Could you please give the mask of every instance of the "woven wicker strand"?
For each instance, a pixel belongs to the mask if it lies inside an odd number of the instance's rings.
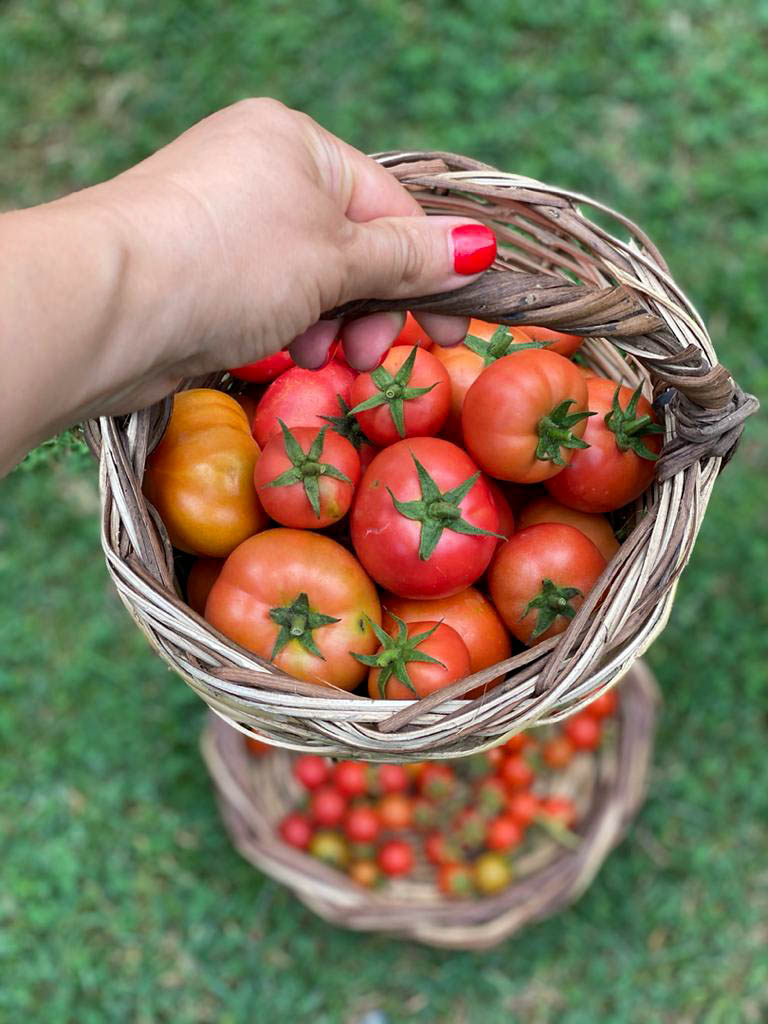
[[[236,849],[255,867],[289,887],[304,903],[326,920],[349,929],[380,932],[436,946],[464,949],[490,948],[526,925],[552,915],[575,901],[589,886],[610,850],[620,841],[645,797],[658,695],[654,679],[642,661],[635,664],[622,686],[616,743],[602,750],[595,764],[590,762],[564,781],[584,817],[578,831],[582,841],[576,849],[567,850],[543,839],[518,865],[518,881],[497,896],[458,901],[444,899],[430,881],[411,879],[388,886],[381,892],[365,890],[345,876],[304,853],[287,846],[276,833],[276,824],[296,803],[299,795],[287,754],[277,753],[254,761],[238,733],[217,717],[211,715],[201,741],[202,752],[215,786],[220,813]]]
[[[614,685],[656,638],[667,622],[679,576],[688,562],[717,474],[736,448],[745,420],[758,407],[719,363],[699,314],[674,282],[660,253],[637,226],[594,200],[517,175],[503,173],[464,157],[434,152],[398,152],[377,155],[429,213],[467,214],[489,224],[497,234],[500,252],[492,270],[459,291],[400,302],[373,300],[351,303],[327,316],[402,308],[476,316],[509,324],[539,323],[585,335],[584,356],[599,373],[633,387],[640,384],[657,409],[664,426],[664,445],[654,485],[635,505],[631,531],[565,633],[419,701],[375,701],[291,678],[216,632],[182,602],[174,577],[173,552],[163,525],[140,491],[146,458],[161,437],[170,413],[170,399],[125,418],[103,418],[85,425],[86,438],[100,461],[102,540],[108,571],[125,606],[158,654],[218,713],[235,724],[255,728],[268,742],[296,750],[317,750],[356,758],[387,761],[453,757],[483,749],[536,722],[553,721],[578,709],[594,691]],[[586,217],[585,208],[611,215],[630,240],[623,241]],[[503,673],[507,678],[484,697],[468,700],[463,695]],[[218,374],[183,386],[226,386],[226,375]]]

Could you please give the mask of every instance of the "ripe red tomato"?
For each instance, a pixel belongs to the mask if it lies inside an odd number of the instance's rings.
[[[512,880],[511,868],[505,857],[499,852],[493,851],[481,854],[475,861],[472,867],[472,874],[475,887],[482,893],[488,894],[497,892],[507,887]]]
[[[552,496],[565,505],[586,513],[603,513],[622,507],[641,495],[649,486],[655,474],[655,463],[661,448],[660,428],[650,403],[638,393],[600,378],[586,380],[590,409],[597,413],[587,424],[583,439],[590,447],[574,454],[567,468],[546,484]]]
[[[472,870],[467,865],[456,862],[447,862],[439,865],[437,875],[437,885],[439,890],[446,895],[458,898],[471,896],[474,887]]]
[[[407,312],[405,322],[400,332],[392,344],[392,347],[405,346],[413,347],[418,346],[428,350],[433,343],[433,341],[416,319],[410,312]]]
[[[523,830],[517,820],[512,815],[501,815],[488,822],[485,837],[486,844],[489,850],[506,851],[519,845],[523,837]]]
[[[507,754],[514,753],[518,753],[534,744],[535,742],[528,732],[523,731],[510,737],[503,745],[502,750]]]
[[[349,509],[360,474],[360,461],[354,445],[327,427],[297,427],[292,431],[282,423],[282,433],[269,439],[254,469],[254,485],[265,510],[270,517],[282,525],[298,529],[319,529],[340,520]]]
[[[467,336],[462,344],[448,348],[435,345],[431,352],[444,366],[450,379],[451,403],[449,415],[443,430],[444,436],[458,444],[462,443],[462,427],[461,418],[465,395],[485,367],[520,344],[530,344],[531,339],[524,329],[503,327],[497,324],[471,319]]]
[[[479,590],[469,587],[449,597],[429,600],[416,600],[398,597],[392,594],[383,594],[383,628],[388,631],[394,626],[393,614],[406,622],[421,621],[441,621],[455,630],[460,635],[468,650],[470,661],[470,671],[474,673],[508,658],[512,652],[508,633],[493,605]]]
[[[351,761],[340,761],[333,767],[333,781],[336,787],[346,796],[351,798],[363,795],[368,789],[368,768],[363,762]]]
[[[582,512],[570,508],[549,496],[542,496],[528,503],[518,515],[518,530],[530,526],[548,522],[560,523],[572,526],[578,529],[593,542],[605,559],[609,561],[620,547],[619,543],[608,520],[604,516]]]
[[[611,689],[605,691],[591,701],[584,710],[595,718],[600,719],[614,715],[618,706],[618,698],[616,689]]]
[[[539,811],[539,797],[529,790],[516,790],[509,795],[506,806],[507,812],[519,825],[523,829],[527,828],[534,820]]]
[[[329,361],[326,365],[315,371],[311,371],[328,381],[336,394],[346,402],[349,403],[351,395],[351,387],[358,374],[344,361],[334,358]]]
[[[330,776],[330,762],[325,758],[317,755],[306,754],[298,756],[293,762],[292,770],[295,777],[306,789],[313,790],[321,786],[327,782]]]
[[[187,602],[199,615],[203,615],[208,595],[224,564],[224,559],[204,558],[199,558],[193,564],[187,579],[186,588]]]
[[[315,832],[311,839],[308,847],[310,854],[334,867],[345,868],[349,861],[349,848],[345,839],[336,831],[323,829]]]
[[[332,785],[322,785],[312,791],[309,806],[310,817],[319,824],[325,826],[335,826],[341,823],[345,815],[347,806],[345,797]]]
[[[402,438],[435,435],[446,420],[450,406],[450,383],[445,367],[430,353],[417,347],[409,348],[400,346],[389,350],[382,364],[371,372],[359,374],[352,385],[350,395],[352,411],[366,436],[376,445],[387,446]]]
[[[354,655],[370,655],[379,643],[374,628],[380,624],[380,607],[375,588],[353,556],[339,544],[325,536],[306,530],[272,529],[248,539],[230,555],[210,593],[206,606],[206,619],[228,637],[297,678],[352,689],[366,676],[367,669]]]
[[[535,778],[535,772],[523,754],[512,754],[504,760],[499,769],[498,774],[502,781],[511,789],[528,789],[532,784]]]
[[[374,808],[369,805],[358,805],[348,809],[344,823],[344,830],[349,840],[356,843],[370,843],[375,841],[383,824]]]
[[[357,554],[367,571],[380,585],[402,597],[425,599],[450,596],[466,588],[481,576],[495,551],[498,514],[486,481],[466,454],[450,442],[434,438],[411,438],[384,449],[372,462],[360,483],[352,508],[350,523],[352,541]]]
[[[585,710],[576,714],[565,720],[563,727],[564,734],[570,742],[574,749],[584,751],[593,751],[600,745],[602,730],[600,721]]]
[[[383,828],[392,831],[407,829],[411,825],[413,818],[413,809],[410,797],[400,791],[386,794],[378,801],[377,812]]]
[[[553,737],[544,744],[541,749],[541,755],[546,764],[553,770],[561,770],[567,766],[572,759],[574,752],[573,746],[567,737],[561,734]]]
[[[258,383],[272,381],[295,364],[288,351],[283,350],[265,357],[257,361],[227,370],[231,375],[242,380]]]
[[[374,861],[367,859],[357,860],[350,864],[348,870],[349,877],[354,881],[367,888],[371,888],[378,884],[380,877],[380,872],[378,866]]]
[[[567,828],[571,828],[575,823],[576,819],[576,810],[574,805],[570,799],[560,796],[554,795],[544,798],[540,801],[539,814],[556,821],[563,825]]]
[[[413,866],[413,851],[411,845],[403,840],[391,840],[382,844],[378,851],[377,858],[378,867],[386,874],[392,876],[401,876],[410,873]]]
[[[289,427],[312,426],[319,428],[326,425],[322,417],[335,417],[339,410],[338,398],[332,379],[321,371],[313,371],[294,366],[272,382],[258,404],[252,425],[253,435],[263,449],[271,435],[280,432],[279,419]]]
[[[432,621],[404,623],[400,619],[390,635],[378,630],[382,646],[372,655],[355,655],[361,662],[369,666],[368,691],[371,698],[402,700],[425,697],[470,673],[470,661],[468,649],[458,633],[447,625]]]
[[[556,475],[570,462],[576,448],[586,447],[581,438],[585,431],[588,412],[587,383],[572,363],[563,357],[547,350],[523,350],[503,357],[486,368],[466,393],[462,415],[462,427],[467,450],[483,470],[499,479],[529,484],[540,482]]]
[[[400,764],[380,764],[376,766],[376,781],[377,787],[382,793],[401,792],[407,790],[409,782],[406,767]]]
[[[500,538],[508,539],[514,534],[516,526],[515,515],[508,499],[498,483],[491,478],[487,478],[487,483],[492,495],[499,519],[499,526],[497,532],[501,535],[497,542],[497,548],[504,541]]]
[[[592,542],[582,533],[573,527],[561,524],[539,524],[525,529],[516,534],[499,549],[489,570],[489,586],[492,599],[510,631],[525,644],[532,645],[563,631],[605,568],[606,561]]]
[[[278,831],[281,838],[289,845],[301,849],[308,849],[313,830],[312,826],[306,816],[297,812],[293,812],[285,816],[280,823]]]
[[[561,332],[544,327],[532,325],[524,325],[523,330],[534,340],[547,342],[550,350],[566,357],[571,357],[581,346],[584,340],[582,336]]]
[[[444,833],[437,831],[432,831],[426,837],[424,843],[424,849],[426,857],[432,864],[437,865],[449,863],[454,863],[458,860],[459,854],[456,844],[448,841]]]

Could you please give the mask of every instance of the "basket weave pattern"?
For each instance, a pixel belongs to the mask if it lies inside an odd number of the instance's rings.
[[[275,832],[277,823],[297,802],[298,788],[290,772],[290,756],[281,752],[256,760],[247,753],[242,737],[219,718],[211,714],[200,745],[216,789],[220,812],[235,847],[251,864],[290,887],[303,902],[325,919],[348,929],[383,932],[440,947],[479,949],[494,945],[531,923],[552,915],[576,900],[588,887],[611,849],[619,842],[643,801],[651,755],[657,695],[656,684],[643,662],[638,662],[622,683],[615,743],[604,746],[596,758],[584,754],[587,769],[564,781],[583,816],[578,831],[582,842],[569,851],[544,838],[518,864],[518,880],[497,896],[455,901],[438,894],[432,879],[408,879],[388,884],[382,891],[363,889],[342,873],[285,844]]]
[[[427,212],[468,215],[488,223],[498,235],[499,255],[493,269],[460,291],[401,302],[372,301],[352,303],[327,315],[399,308],[468,315],[512,325],[538,324],[586,335],[583,353],[597,372],[633,387],[639,384],[656,405],[666,433],[656,481],[636,504],[631,532],[564,633],[420,701],[377,701],[291,678],[215,631],[183,603],[174,578],[173,553],[163,525],[140,491],[146,458],[161,437],[170,411],[170,399],[125,418],[103,418],[86,425],[86,437],[100,461],[103,546],[109,571],[120,597],[154,648],[218,714],[256,729],[267,741],[289,748],[387,761],[452,757],[480,750],[538,721],[554,721],[580,708],[593,693],[613,685],[645,651],[667,622],[678,578],[689,559],[718,471],[733,453],[747,416],[758,407],[719,363],[700,316],[673,281],[660,253],[636,225],[593,200],[448,153],[382,153],[376,157],[412,192]],[[613,236],[586,215],[588,208],[613,217],[629,242]],[[505,681],[481,698],[466,700],[463,695],[505,672]],[[202,383],[226,387],[223,374]]]

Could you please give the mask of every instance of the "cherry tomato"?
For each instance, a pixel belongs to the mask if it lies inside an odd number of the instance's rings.
[[[456,779],[452,767],[442,762],[429,762],[425,766],[419,781],[420,789],[423,794],[433,800],[441,800],[449,796],[456,789]]]
[[[307,849],[312,836],[313,828],[306,816],[297,812],[293,812],[285,816],[280,823],[278,831],[281,838],[289,845],[301,849]]]
[[[532,325],[526,325],[522,328],[532,339],[549,343],[549,350],[557,353],[565,357],[571,357],[581,346],[584,340],[582,336],[561,332],[544,327]]]
[[[542,481],[559,474],[572,459],[575,448],[582,447],[588,412],[587,383],[570,361],[555,353],[544,350],[523,350],[503,357],[486,368],[467,392],[462,413],[462,427],[467,450],[483,471],[499,479],[528,484]]]
[[[282,525],[299,529],[319,529],[340,520],[349,509],[360,474],[360,461],[354,446],[347,440],[328,428],[298,427],[291,430],[282,423],[282,435],[274,435],[268,440],[254,471],[254,485],[264,508],[269,516]]]
[[[574,715],[564,721],[563,726],[564,735],[570,742],[574,749],[582,751],[593,751],[600,745],[602,730],[600,721],[585,710]]]
[[[489,587],[493,601],[510,631],[524,643],[531,645],[558,634],[564,630],[605,568],[607,562],[592,542],[583,533],[571,526],[545,523],[529,527],[516,534],[499,549],[489,571]]]
[[[249,538],[230,555],[210,593],[206,606],[206,619],[228,637],[297,678],[352,689],[366,676],[367,669],[353,654],[371,655],[379,642],[373,627],[380,623],[380,607],[375,588],[353,556],[339,544],[325,536],[305,530],[273,529]]]
[[[574,752],[573,746],[567,737],[562,735],[558,735],[553,737],[541,746],[541,755],[546,764],[553,770],[561,770],[567,766],[572,759]]]
[[[569,829],[575,824],[576,818],[576,810],[571,800],[565,797],[554,795],[541,799],[539,809],[539,814],[557,821]]]
[[[501,815],[488,822],[485,835],[485,841],[489,850],[506,851],[519,845],[523,837],[523,831],[516,819],[510,815]]]
[[[437,885],[439,890],[446,895],[458,898],[471,896],[474,887],[472,870],[467,865],[455,862],[447,862],[439,865],[437,875]]]
[[[295,364],[288,351],[282,350],[257,361],[228,370],[231,375],[239,379],[252,382],[265,382],[272,381]]]
[[[486,832],[486,816],[473,806],[465,806],[456,817],[454,828],[460,844],[466,849],[474,849],[482,843]]]
[[[377,885],[380,879],[380,871],[375,861],[367,859],[353,861],[349,866],[348,871],[350,879],[367,888],[371,888]]]
[[[489,488],[468,455],[449,442],[434,438],[413,438],[385,448],[371,463],[359,486],[351,511],[351,538],[357,554],[367,571],[380,585],[402,597],[425,599],[450,596],[466,588],[482,575],[494,552],[499,518]]]
[[[523,731],[512,736],[506,741],[501,749],[506,753],[518,753],[533,744],[532,738],[529,733]]]
[[[336,788],[349,798],[360,796],[367,792],[368,784],[368,766],[362,762],[348,761],[338,762],[333,769],[333,781]]]
[[[472,867],[472,874],[475,887],[481,892],[487,894],[498,892],[507,887],[512,880],[512,873],[509,863],[501,853],[494,851],[481,854],[475,861]]]
[[[507,814],[515,820],[522,829],[527,828],[534,820],[539,811],[539,797],[529,790],[516,790],[509,795],[506,805]]]
[[[414,827],[420,830],[425,830],[434,826],[437,818],[437,811],[433,802],[425,796],[415,796],[412,803]]]
[[[614,715],[618,706],[618,697],[615,689],[611,689],[605,691],[590,702],[590,703],[584,710],[595,718],[600,719]]]
[[[443,623],[432,621],[419,621],[406,624],[400,620],[389,635],[381,631],[382,646],[372,655],[358,656],[361,661],[370,667],[368,682],[369,695],[375,699],[406,700],[425,697],[470,673],[470,657],[465,643],[456,631]]]
[[[310,817],[319,824],[325,826],[336,826],[342,822],[347,808],[346,799],[333,785],[323,785],[313,790],[310,799],[309,809]]]
[[[213,389],[193,389],[174,394],[172,414],[162,440],[149,457],[143,483],[144,493],[160,515],[173,545],[191,554],[220,558],[229,554],[238,544],[267,526],[268,520],[253,487],[253,470],[259,456],[259,448],[250,435],[248,422],[244,411],[231,396]]]
[[[390,876],[401,876],[410,873],[413,866],[413,851],[411,845],[403,840],[388,840],[379,848],[377,856],[377,864],[384,873]]]
[[[477,788],[477,806],[484,811],[496,814],[504,807],[507,799],[507,792],[503,780],[497,776],[481,780]]]
[[[402,329],[392,344],[392,347],[407,346],[412,348],[414,345],[427,349],[433,344],[433,341],[416,319],[411,312],[406,312],[406,318]]]
[[[402,438],[435,435],[445,423],[450,407],[450,384],[447,372],[438,359],[424,349],[400,346],[389,350],[382,364],[371,372],[360,374],[353,382],[350,394],[352,411],[365,435],[376,445],[387,446]]]
[[[574,454],[567,468],[545,485],[552,496],[563,504],[585,513],[604,513],[624,506],[640,496],[649,486],[655,474],[655,463],[661,448],[660,428],[650,403],[639,393],[600,378],[587,379],[589,409],[598,413],[589,420],[583,438],[589,447]]]
[[[349,861],[349,848],[347,842],[338,832],[330,830],[317,830],[311,838],[308,847],[310,854],[334,867],[345,868]]]
[[[559,523],[572,526],[579,530],[593,542],[605,559],[609,561],[620,547],[619,543],[608,520],[604,516],[582,512],[572,509],[549,496],[545,496],[534,499],[523,508],[518,517],[518,530],[542,523]]]
[[[499,769],[499,777],[510,789],[527,789],[533,784],[535,773],[526,758],[520,754],[513,754],[506,758]]]
[[[262,757],[272,752],[272,748],[269,744],[262,741],[253,736],[244,736],[245,744],[248,751],[253,757]]]
[[[203,615],[208,595],[224,564],[224,559],[204,558],[199,558],[192,564],[186,585],[187,602],[198,614]]]
[[[313,790],[325,784],[330,778],[331,766],[327,759],[318,755],[304,754],[296,758],[293,762],[292,769],[294,776],[306,789]]]
[[[396,792],[402,792],[408,789],[408,774],[404,765],[396,764],[380,764],[376,766],[376,780],[377,786],[380,791],[385,793]]]
[[[387,793],[380,799],[377,805],[377,812],[383,828],[392,831],[407,829],[412,824],[413,812],[411,799],[402,792]]]
[[[358,805],[348,809],[344,823],[344,830],[349,840],[358,843],[370,843],[375,841],[383,824],[376,810],[369,805]]]
[[[424,843],[424,849],[426,857],[432,864],[437,865],[449,863],[455,863],[458,859],[458,850],[455,843],[451,843],[442,832],[436,831],[432,831],[426,837]]]
[[[318,371],[307,370],[299,367],[293,367],[272,382],[258,404],[252,426],[253,436],[263,448],[271,435],[280,433],[280,419],[290,428],[305,426],[314,426],[318,428],[325,426],[324,416],[334,417],[338,414],[339,406],[337,395],[332,379]]]

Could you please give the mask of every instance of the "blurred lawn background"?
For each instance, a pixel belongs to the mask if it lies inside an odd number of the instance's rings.
[[[74,456],[32,471],[17,471],[0,485],[0,852],[0,1021],[43,1020],[50,1024],[245,1022],[505,1024],[764,1021],[768,1019],[767,546],[765,511],[768,431],[758,418],[718,486],[668,629],[649,655],[666,697],[650,798],[628,840],[609,860],[595,885],[573,910],[483,955],[438,952],[331,929],[239,859],[224,837],[196,747],[203,706],[151,653],[109,587],[99,548],[95,468]],[[0,207],[33,204],[118,173],[215,108],[250,94],[270,94],[299,107],[365,151],[415,146],[446,148],[594,195],[628,213],[649,231],[707,320],[720,356],[749,391],[768,392],[765,277],[768,252],[768,6],[765,2],[541,0],[369,0],[358,5],[328,0],[303,5],[249,0],[12,0],[3,4],[0,25]]]

